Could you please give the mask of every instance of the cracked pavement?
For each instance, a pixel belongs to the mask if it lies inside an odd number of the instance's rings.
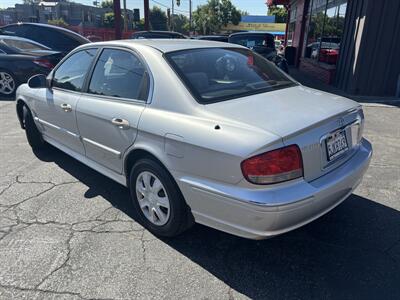
[[[306,226],[290,233],[269,240],[259,241],[245,240],[199,225],[175,239],[160,239],[152,235],[135,221],[135,213],[130,202],[128,190],[55,149],[50,149],[42,153],[33,153],[16,119],[14,101],[0,101],[0,299],[240,299],[400,299],[400,145],[400,108],[369,105],[364,108],[367,120],[365,134],[373,144],[375,152],[371,166],[360,186],[352,196],[329,214]]]

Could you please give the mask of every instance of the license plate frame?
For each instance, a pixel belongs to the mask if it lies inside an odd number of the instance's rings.
[[[326,137],[325,142],[327,161],[330,162],[334,160],[348,151],[349,148],[345,130],[344,129],[340,129],[331,133]]]

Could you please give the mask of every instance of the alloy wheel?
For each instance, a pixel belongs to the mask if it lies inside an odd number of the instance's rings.
[[[141,209],[143,213],[148,220],[155,225],[159,226],[163,226],[168,222],[170,215],[170,202],[165,188],[160,179],[154,174],[148,171],[144,171],[139,174],[136,181],[136,193],[138,202]]]
[[[9,73],[5,72],[0,72],[0,93],[2,94],[9,95],[13,93],[15,89],[15,82],[13,78]]]

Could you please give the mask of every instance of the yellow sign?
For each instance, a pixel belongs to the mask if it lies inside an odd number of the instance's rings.
[[[281,32],[285,32],[286,27],[286,23],[253,23],[241,22],[237,25],[229,24],[225,27],[222,29],[229,30],[236,30],[257,31],[271,31],[275,32],[279,31]]]

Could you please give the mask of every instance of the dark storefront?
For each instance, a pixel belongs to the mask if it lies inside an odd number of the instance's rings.
[[[347,93],[355,95],[392,97],[398,95],[400,88],[400,0],[273,0],[268,4],[284,4],[289,12],[287,35],[288,44],[295,48],[295,56],[294,63],[296,67],[320,80],[338,87]]]

